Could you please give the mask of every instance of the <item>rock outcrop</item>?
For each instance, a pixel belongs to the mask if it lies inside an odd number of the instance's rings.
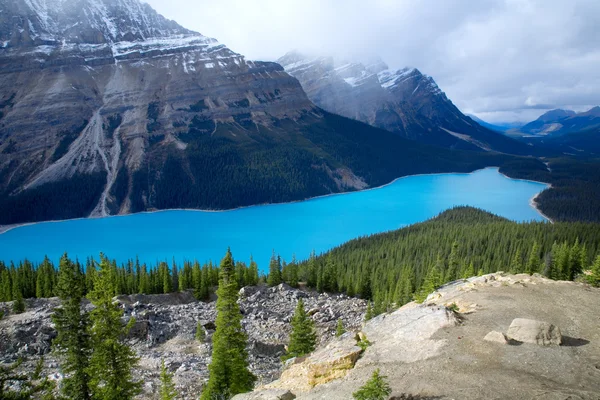
[[[262,393],[266,396],[273,388],[288,390],[299,399],[318,399],[347,400],[365,382],[375,369],[380,369],[393,389],[392,399],[478,399],[487,398],[518,399],[542,397],[552,399],[597,399],[600,392],[600,321],[595,311],[600,307],[600,291],[579,283],[554,281],[538,276],[497,273],[450,283],[429,296],[423,305],[411,303],[390,314],[378,316],[363,326],[361,336],[370,342],[352,368],[339,375],[334,363],[330,363],[331,368],[319,371],[320,376],[340,376],[320,382],[311,378],[310,369],[319,359],[342,360],[352,357],[354,343],[351,335],[336,339],[307,358],[287,367],[278,380],[258,389],[252,396]],[[562,342],[560,346],[539,346],[548,343],[559,344],[558,327],[562,328]],[[538,321],[551,320],[555,326]],[[502,332],[508,329],[509,341]]]
[[[508,330],[506,335],[509,339],[525,343],[531,343],[544,346],[551,345],[560,345],[562,342],[562,336],[559,328],[549,323],[535,320],[520,318],[513,320]]]

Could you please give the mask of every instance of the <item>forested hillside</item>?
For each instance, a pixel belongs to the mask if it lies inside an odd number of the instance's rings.
[[[445,212],[432,220],[395,231],[353,240],[327,253],[299,262],[291,260],[288,264],[274,253],[270,263],[268,276],[260,276],[258,265],[252,260],[249,266],[241,262],[235,262],[235,271],[239,287],[265,282],[272,287],[284,282],[296,287],[302,283],[318,291],[340,292],[373,300],[375,312],[381,312],[393,306],[398,306],[414,299],[421,299],[443,283],[480,274],[502,271],[517,273],[540,273],[552,279],[574,280],[585,270],[589,270],[600,251],[600,223],[548,223],[544,222],[516,223],[470,207],[460,207]],[[148,266],[132,260],[122,266],[111,263],[112,276],[117,294],[143,293],[147,294],[166,293],[191,289],[198,299],[208,300],[212,289],[218,282],[218,267],[212,264],[201,265],[197,262],[185,262],[183,266],[161,262],[154,266]],[[8,301],[22,297],[51,297],[55,295],[57,271],[49,259],[37,266],[27,261],[9,265],[0,264],[0,301]],[[86,291],[92,291],[97,262],[89,258],[85,264],[75,263],[85,276]]]
[[[591,266],[594,258],[600,250],[600,225],[593,223],[548,223],[542,222],[516,223],[473,208],[463,207],[450,210],[429,221],[391,232],[353,240],[329,252],[302,263],[298,266],[299,279],[320,291],[342,292],[367,298],[373,299],[375,310],[381,312],[393,304],[400,305],[412,300],[413,296],[418,299],[428,294],[443,283],[475,275],[501,271],[516,273],[541,273],[550,278],[572,280]]]
[[[581,221],[600,222],[600,159],[587,159],[563,158],[549,159],[546,164],[539,160],[531,158],[514,160],[507,162],[500,167],[500,172],[514,178],[534,180],[549,183],[553,186],[542,192],[536,199],[537,206],[545,215],[555,221]]]

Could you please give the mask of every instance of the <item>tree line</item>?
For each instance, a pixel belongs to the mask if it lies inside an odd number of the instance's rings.
[[[141,263],[137,258],[120,265],[114,260],[106,260],[110,268],[116,295],[147,294],[162,294],[188,290],[192,290],[197,300],[209,300],[212,288],[218,285],[219,267],[211,262],[200,265],[199,261],[190,262],[186,261],[179,265],[173,261],[170,266],[165,260],[149,267]],[[18,298],[45,298],[58,296],[58,285],[59,271],[47,256],[39,265],[26,260],[15,265],[12,261],[8,266],[0,260],[0,302],[12,301]],[[258,285],[261,278],[257,264],[252,258],[249,264],[242,262],[236,262],[234,266],[234,273],[239,287]],[[93,291],[97,269],[97,261],[89,257],[83,264],[78,261],[73,261],[76,268],[81,271],[85,296]]]

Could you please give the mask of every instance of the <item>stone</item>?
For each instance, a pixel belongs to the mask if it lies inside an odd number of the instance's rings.
[[[484,338],[485,341],[504,344],[507,344],[507,340],[505,335],[503,333],[496,331],[490,331]]]
[[[507,332],[506,338],[520,342],[536,344],[544,346],[553,345],[560,345],[562,342],[562,336],[559,328],[547,322],[521,318],[515,318],[512,322]]]
[[[303,360],[298,360],[287,368],[283,372],[279,380],[265,387],[275,389],[289,389],[295,391],[305,392],[316,386],[344,377],[354,366],[362,353],[362,349],[356,345],[356,341],[352,337],[348,336],[340,340],[336,340],[332,342],[324,348],[318,350]]]
[[[240,394],[233,397],[232,400],[292,400],[296,399],[296,396],[288,390],[278,389],[268,389],[249,393]]]

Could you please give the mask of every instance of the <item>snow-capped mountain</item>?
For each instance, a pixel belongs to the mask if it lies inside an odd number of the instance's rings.
[[[481,126],[458,110],[430,76],[424,75],[416,68],[405,68],[398,70],[392,70],[380,59],[358,62],[338,60],[332,57],[307,57],[298,52],[290,52],[277,61],[284,66],[285,70],[300,81],[310,99],[317,105],[329,111],[370,124],[418,141],[445,147],[484,151],[494,150],[503,152],[525,154],[530,150],[519,143]]]

